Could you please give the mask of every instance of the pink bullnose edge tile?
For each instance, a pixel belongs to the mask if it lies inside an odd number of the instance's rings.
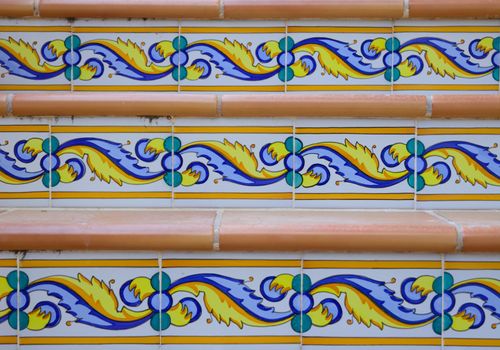
[[[454,226],[445,221],[424,212],[357,211],[324,211],[300,210],[244,211],[230,210],[224,212],[221,223],[220,231],[220,250],[290,250],[294,251],[301,250],[326,251],[330,250],[363,251],[408,251],[451,252],[455,250],[457,233]]]
[[[500,252],[500,211],[439,211],[438,214],[461,226],[463,234],[463,252]]]
[[[5,250],[122,250],[211,250],[213,246],[213,225],[216,211],[153,211],[119,210],[115,211],[93,210],[68,210],[54,211],[32,210],[15,210],[6,215],[0,215],[0,247]]]

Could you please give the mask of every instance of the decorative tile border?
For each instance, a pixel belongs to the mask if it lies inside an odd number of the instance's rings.
[[[452,255],[442,258],[437,255],[380,255],[310,254],[302,258],[294,254],[272,255],[259,254],[243,255],[214,254],[142,253],[131,258],[129,254],[62,253],[56,255],[49,253],[32,253],[12,259],[12,255],[2,253],[2,274],[0,278],[0,327],[14,330],[14,336],[0,338],[5,345],[11,340],[24,346],[88,345],[101,344],[111,349],[114,344],[129,344],[149,348],[153,345],[203,345],[219,344],[264,345],[286,344],[293,347],[302,345],[317,349],[327,345],[350,347],[365,345],[415,346],[426,349],[457,345],[465,347],[483,346],[497,347],[499,343],[494,330],[499,321],[500,293],[499,264],[494,256],[466,256]]]
[[[78,21],[72,23],[61,21],[13,21],[3,20],[0,24],[0,88],[7,91],[40,90],[84,90],[122,91],[127,90],[150,91],[233,91],[368,91],[382,93],[390,91],[478,91],[496,93],[500,91],[499,77],[500,61],[500,34],[498,21],[440,22],[362,22],[294,22],[287,24],[283,21],[254,22],[241,22],[103,21]]]
[[[172,121],[162,118],[150,120],[143,118],[81,118],[76,121],[60,117],[56,122],[48,119],[32,126],[33,130],[26,126],[5,124],[2,128],[0,175],[3,184],[1,206],[13,206],[18,198],[51,199],[53,206],[162,206],[206,206],[287,207],[298,206],[336,208],[348,205],[359,209],[374,205],[395,208],[413,208],[416,202],[418,208],[498,208],[500,173],[497,121],[483,121],[480,128],[478,122],[419,121],[415,129],[413,121],[391,121],[349,120],[323,121],[274,119],[222,119],[204,120],[179,118]],[[49,202],[26,202],[35,206],[47,206]],[[40,134],[41,128],[51,133]],[[136,202],[122,199],[142,199]]]

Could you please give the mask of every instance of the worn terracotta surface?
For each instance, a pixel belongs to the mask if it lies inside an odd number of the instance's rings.
[[[432,98],[432,117],[439,118],[475,118],[496,119],[500,119],[500,95],[434,95]]]
[[[60,115],[91,116],[105,116],[109,115],[124,116],[197,116],[212,117],[216,115],[216,95],[190,94],[136,93],[28,93],[15,95],[13,102],[13,114],[17,116],[45,116]]]
[[[442,0],[438,1],[432,0],[409,0],[409,13],[411,18],[500,18],[500,2],[497,0]]]
[[[5,116],[7,113],[7,95],[5,94],[0,94],[0,116]]]
[[[353,95],[309,94],[267,94],[263,95],[248,94],[244,95],[222,95],[222,115],[228,117],[274,116],[281,117],[396,117],[424,117],[426,112],[426,100],[424,96],[410,95]]]
[[[461,226],[463,234],[463,251],[468,252],[480,251],[483,252],[496,252],[500,251],[500,211],[439,211],[438,214],[443,216]]]
[[[125,17],[140,18],[185,18],[208,19],[215,19],[219,17],[219,0],[184,0],[180,1],[172,0],[108,0],[104,1],[100,0],[40,0],[40,15],[43,17],[67,17],[90,18],[121,18]]]
[[[224,12],[225,18],[235,19],[272,18],[354,18],[358,17],[367,18],[400,18],[403,14],[403,0],[383,0],[379,1],[363,0],[346,1],[338,0],[308,0],[306,3],[302,0],[285,0],[277,1],[255,0],[248,1],[234,0],[224,0]]]
[[[215,216],[215,211],[123,211],[75,210],[55,211],[33,210],[15,210],[6,215],[0,215],[0,247],[5,250],[128,250],[211,250],[213,242],[213,224]]]
[[[282,251],[313,250],[325,251],[332,250],[361,251],[410,251],[451,252],[455,250],[457,234],[454,227],[444,221],[424,212],[347,211],[320,211],[316,210],[294,211],[277,210],[273,211],[244,211],[230,210],[224,212],[220,229],[220,250],[278,250]]]
[[[34,12],[34,0],[0,0],[0,17],[21,17],[32,16]]]

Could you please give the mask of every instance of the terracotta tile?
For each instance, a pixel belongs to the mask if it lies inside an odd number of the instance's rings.
[[[302,0],[271,1],[261,0],[244,1],[238,0],[224,0],[224,17],[233,19],[278,18],[351,18],[358,17],[369,18],[395,18],[403,16],[403,2],[398,0],[370,1],[347,1],[332,0],[328,1],[314,0],[309,0],[306,6]]]
[[[444,252],[454,251],[456,244],[456,232],[453,226],[425,212],[391,212],[371,211],[361,212],[339,211],[247,211],[247,212],[233,210],[224,212],[221,223],[220,232],[220,244],[221,250],[311,250],[385,251],[421,251]]]
[[[422,17],[429,18],[433,18],[437,17],[444,18],[496,18],[500,17],[500,2],[487,0],[462,0],[458,2],[455,0],[443,0],[439,1],[429,0],[409,0],[410,18],[417,18]]]
[[[387,118],[394,117],[424,117],[426,112],[426,102],[424,96],[409,95],[405,96],[385,95],[366,95],[296,94],[273,94],[259,95],[250,94],[246,95],[222,95],[222,115],[230,117],[256,117],[260,116],[293,117],[381,117]]]
[[[72,250],[76,249],[93,250],[161,250],[165,249],[198,250],[208,250],[212,248],[212,236],[215,211],[78,211],[74,210],[60,211],[42,211],[18,210],[6,215],[0,216],[0,225],[1,229],[0,244],[3,249],[10,250],[20,249],[25,250]]]
[[[432,118],[470,118],[474,119],[478,118],[491,119],[498,119],[500,115],[500,95],[434,95],[432,98]]]
[[[172,95],[161,93],[109,93],[105,94],[99,93],[43,94],[38,92],[37,94],[24,94],[15,96],[13,102],[13,114],[18,116],[35,115],[72,115],[103,116],[108,115],[129,116],[133,115],[176,116],[197,116],[212,117],[216,115],[216,95],[204,95],[200,94],[194,95],[185,94],[181,95]]]
[[[0,94],[0,116],[4,116],[7,115],[7,95],[5,94]]]
[[[0,11],[0,17],[17,17],[32,16],[34,8],[34,0],[3,0],[1,4]]]
[[[185,0],[181,1],[169,0],[137,0],[124,2],[121,0],[109,0],[105,1],[93,0],[74,0],[70,1],[60,0],[40,0],[40,15],[43,17],[66,17],[89,18],[178,18],[196,18],[213,19],[219,17],[219,8],[217,0],[206,0],[202,1],[194,0]]]
[[[500,211],[439,211],[438,214],[443,216],[461,226],[463,234],[463,251],[470,252],[474,251],[491,252],[500,252]]]

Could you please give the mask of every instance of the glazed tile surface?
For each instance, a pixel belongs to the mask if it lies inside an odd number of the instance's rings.
[[[0,283],[1,326],[4,331],[3,344],[17,343],[16,330],[19,321],[21,346],[39,349],[65,341],[73,346],[99,343],[109,350],[120,344],[135,345],[147,350],[160,345],[183,349],[190,345],[200,349],[215,344],[227,345],[238,344],[243,350],[253,345],[262,350],[274,345],[320,349],[325,347],[354,349],[364,345],[385,345],[414,346],[419,349],[437,349],[444,343],[453,346],[497,346],[496,329],[500,304],[499,266],[493,257],[457,256],[420,255],[326,254],[238,254],[136,253],[132,258],[126,253],[46,253],[19,255],[19,271],[14,254],[2,253]]]
[[[25,118],[19,123],[14,119],[3,119],[0,170],[2,186],[1,206],[106,207],[236,207],[409,208],[437,209],[456,208],[498,208],[500,169],[497,121],[419,121],[416,128],[412,120],[341,120],[330,121],[309,119],[212,119],[178,118],[172,121],[167,118],[111,118],[47,119]]]
[[[13,20],[0,22],[0,89],[9,91],[30,90],[69,90],[72,84],[75,90],[112,91],[166,91],[208,91],[222,92],[253,91],[259,92],[280,91],[346,91],[397,92],[474,91],[494,93],[499,92],[500,42],[499,20],[436,23],[421,21],[372,22],[312,21],[291,22],[286,25],[283,21],[208,22],[133,20],[127,22],[115,20],[97,21],[79,20],[73,23],[62,21]]]

